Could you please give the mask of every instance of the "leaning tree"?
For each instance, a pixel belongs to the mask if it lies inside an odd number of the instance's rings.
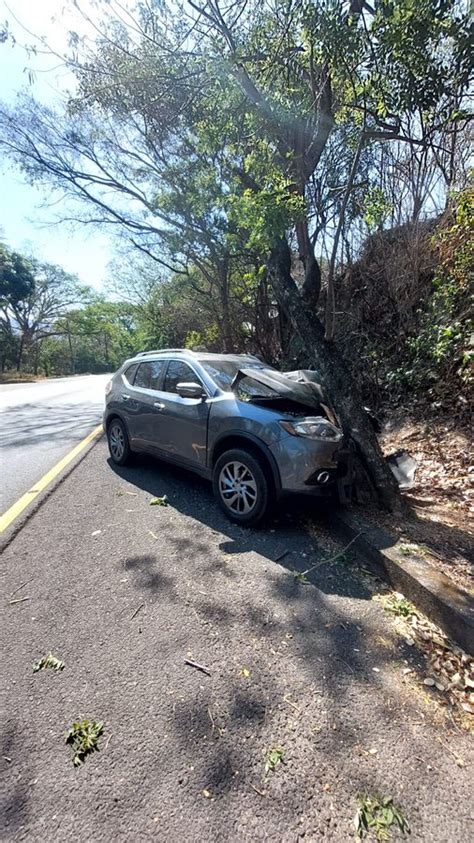
[[[469,20],[460,3],[435,0],[377,0],[373,3],[330,0],[274,0],[229,2],[184,0],[181,6],[150,0],[131,9],[114,0],[99,5],[103,14],[88,20],[98,33],[94,43],[84,43],[72,33],[72,54],[66,59],[78,85],[61,115],[29,99],[15,109],[0,109],[0,143],[33,179],[46,179],[82,201],[88,221],[117,226],[128,232],[132,243],[172,269],[186,270],[190,258],[195,265],[216,255],[219,260],[248,248],[261,255],[264,271],[299,340],[307,360],[319,370],[346,431],[350,431],[381,501],[390,507],[396,500],[396,488],[334,340],[334,265],[344,217],[365,151],[374,145],[394,141],[426,146],[439,136],[440,129],[454,123],[469,74]],[[341,175],[339,221],[335,231],[326,292],[326,317],[323,323],[317,310],[321,291],[321,268],[315,253],[315,231],[318,225],[308,199],[324,164],[330,140],[342,125],[350,127],[350,166]],[[289,238],[295,235],[304,278],[298,286],[292,274]]]

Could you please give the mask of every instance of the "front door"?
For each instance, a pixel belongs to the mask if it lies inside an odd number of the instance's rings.
[[[163,406],[159,411],[159,424],[153,434],[156,439],[156,448],[177,460],[194,466],[199,465],[206,468],[207,436],[207,426],[210,407],[206,399],[183,398],[177,394],[177,384],[183,382],[203,383],[198,375],[186,362],[178,360],[170,360],[168,366],[163,384],[156,399]]]

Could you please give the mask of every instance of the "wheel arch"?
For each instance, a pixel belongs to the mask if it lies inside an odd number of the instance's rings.
[[[277,495],[281,489],[281,479],[276,461],[267,445],[257,437],[246,433],[234,433],[228,432],[219,438],[214,444],[210,458],[210,466],[212,470],[220,456],[226,451],[236,448],[240,448],[246,450],[259,459],[268,477],[271,481]]]

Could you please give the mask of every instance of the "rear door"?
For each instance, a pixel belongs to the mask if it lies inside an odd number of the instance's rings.
[[[162,408],[159,397],[167,360],[145,360],[140,362],[134,376],[133,383],[128,389],[127,410],[127,417],[131,439],[137,446],[148,450],[154,446],[154,442],[159,435],[157,428],[160,423],[160,412]]]
[[[158,401],[164,405],[160,412],[160,423],[154,435],[159,436],[156,447],[174,459],[189,464],[193,467],[206,466],[207,458],[207,428],[210,406],[208,402],[208,392],[196,370],[186,362],[179,360],[170,360],[167,369]],[[183,398],[177,394],[177,385],[182,382],[199,383],[207,395],[206,399]]]

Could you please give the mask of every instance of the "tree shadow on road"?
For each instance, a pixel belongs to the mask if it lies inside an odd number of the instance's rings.
[[[294,829],[296,818],[308,812],[308,833],[345,840],[356,793],[377,790],[401,797],[400,787],[408,757],[417,777],[425,777],[427,760],[432,761],[429,788],[443,788],[443,774],[437,770],[435,745],[428,760],[425,735],[411,727],[420,720],[418,699],[402,687],[400,675],[408,653],[388,627],[380,634],[380,609],[371,601],[376,587],[370,577],[360,577],[345,560],[323,561],[335,555],[335,548],[325,529],[327,510],[315,513],[315,505],[297,501],[281,506],[265,529],[246,529],[229,522],[214,501],[208,483],[193,474],[140,457],[132,468],[111,467],[117,476],[153,497],[166,494],[173,509],[192,519],[188,529],[176,528],[176,520],[159,519],[160,540],[174,551],[177,559],[192,559],[192,576],[187,566],[174,586],[174,600],[191,608],[187,623],[195,625],[190,633],[189,647],[200,647],[199,655],[212,671],[209,681],[183,673],[184,693],[171,712],[173,729],[184,757],[192,760],[189,773],[195,793],[203,789],[224,802],[232,816],[231,796],[238,795],[241,812],[270,796],[275,822]],[[286,767],[265,776],[265,757],[274,746],[284,747]],[[317,564],[305,584],[295,575]],[[332,806],[336,797],[341,807],[339,814]],[[157,568],[167,563],[155,556]],[[147,591],[146,577],[139,584]]]

